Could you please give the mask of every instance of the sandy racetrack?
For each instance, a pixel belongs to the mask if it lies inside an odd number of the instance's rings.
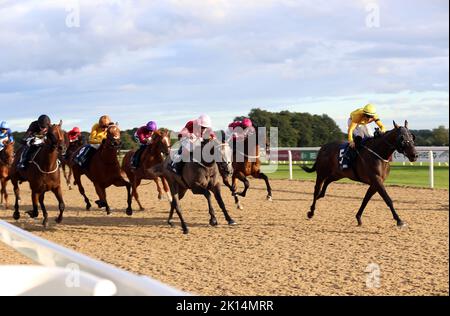
[[[56,201],[52,195],[47,197],[51,219],[51,227],[44,232],[40,224],[23,216],[18,225],[38,235],[93,257],[134,272],[147,275],[192,293],[208,295],[449,295],[449,191],[392,187],[387,188],[402,218],[409,226],[404,229],[397,228],[389,210],[379,196],[375,196],[363,216],[364,227],[357,227],[354,217],[366,190],[365,186],[354,184],[331,184],[327,197],[319,202],[314,220],[305,219],[311,200],[313,182],[273,180],[274,202],[266,201],[262,181],[251,179],[251,189],[247,198],[243,200],[244,211],[235,210],[231,196],[223,189],[226,203],[238,225],[233,227],[228,226],[216,204],[216,214],[219,221],[219,227],[210,227],[206,199],[189,194],[182,202],[185,218],[190,228],[190,235],[182,235],[177,217],[175,229],[167,226],[168,201],[157,201],[154,184],[140,187],[141,199],[147,208],[145,212],[136,212],[132,218],[125,215],[125,189],[110,188],[107,192],[114,214],[108,217],[102,210],[85,211],[83,201],[77,190],[69,191],[64,187],[64,195],[67,207],[63,224],[57,226],[54,221],[56,214]],[[381,274],[380,288],[367,288],[365,268],[372,263],[379,265]],[[0,264],[30,263],[26,259],[0,244]],[[22,184],[23,210],[31,209],[28,184]],[[85,179],[88,195],[92,200],[96,199],[93,187]],[[11,211],[0,209],[0,217],[11,222]]]

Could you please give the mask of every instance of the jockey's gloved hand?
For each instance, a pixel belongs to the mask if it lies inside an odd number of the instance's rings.
[[[350,142],[349,143],[349,147],[353,149],[356,147],[355,143],[356,142],[352,141]]]

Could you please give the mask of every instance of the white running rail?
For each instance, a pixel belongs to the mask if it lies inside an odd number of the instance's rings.
[[[185,296],[190,294],[175,289],[160,282],[144,276],[139,276],[94,259],[36,236],[4,221],[0,220],[0,241],[11,247],[40,265],[51,267],[67,268],[72,269],[75,267],[79,268],[80,272],[90,274],[99,278],[113,282],[117,289],[116,295],[125,296]]]

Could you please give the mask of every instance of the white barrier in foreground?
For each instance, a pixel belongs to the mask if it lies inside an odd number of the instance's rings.
[[[80,273],[87,274],[106,280],[111,281],[115,286],[117,290],[115,295],[126,296],[182,296],[188,294],[168,286],[160,282],[144,276],[139,276],[120,269],[63,247],[34,235],[4,221],[0,221],[0,240],[17,251],[39,264],[49,267],[57,267],[76,272],[78,268]],[[2,280],[0,280],[0,288],[2,285]]]

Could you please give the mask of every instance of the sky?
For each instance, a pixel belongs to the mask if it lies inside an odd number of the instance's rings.
[[[344,131],[349,112],[370,102],[375,104],[382,119],[389,128],[393,119],[401,123],[407,118],[412,129],[430,129],[442,125],[449,126],[449,4],[448,0],[208,0],[123,1],[117,0],[42,0],[18,1],[0,0],[0,120],[7,120],[14,130],[23,130],[43,112],[56,121],[62,118],[67,129],[76,125],[87,131],[104,114],[108,114],[125,129],[140,126],[151,120],[156,120],[160,126],[178,130],[189,120],[205,112],[212,117],[215,128],[223,128],[236,116],[246,115],[251,109],[257,107],[271,111],[286,110],[330,115]]]

